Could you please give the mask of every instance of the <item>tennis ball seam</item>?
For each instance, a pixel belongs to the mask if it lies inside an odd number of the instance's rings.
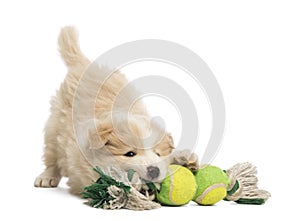
[[[170,182],[169,198],[169,199],[171,202],[172,203],[175,205],[176,205],[178,204],[174,202],[172,194],[173,194],[174,178],[174,174],[175,172],[171,169],[167,169],[169,170]]]
[[[214,184],[208,187],[201,195],[197,197],[195,201],[199,203],[203,202],[202,201],[209,192],[216,188],[222,188],[222,187],[226,189],[228,187],[223,183],[216,183],[218,184]]]

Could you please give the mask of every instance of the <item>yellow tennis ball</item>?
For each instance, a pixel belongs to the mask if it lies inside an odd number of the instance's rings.
[[[160,190],[156,193],[156,197],[159,202],[165,205],[177,206],[186,204],[193,199],[195,193],[197,188],[197,185],[193,173],[188,169],[182,166],[176,165],[170,165],[168,169],[168,173],[165,179],[162,181]]]
[[[228,177],[220,168],[213,166],[206,166],[194,172],[195,176],[195,177],[198,187],[196,191],[195,195],[193,199],[196,202],[201,205],[212,205],[216,203],[225,198],[225,197],[227,193],[227,186],[228,186],[230,182]]]

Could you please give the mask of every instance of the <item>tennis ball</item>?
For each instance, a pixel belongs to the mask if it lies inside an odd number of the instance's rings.
[[[201,205],[212,205],[216,203],[225,198],[225,197],[227,193],[227,186],[229,185],[230,181],[227,175],[219,168],[214,166],[210,166],[208,165],[198,170],[194,173],[195,175],[196,182],[198,186],[195,195],[193,199],[196,202]]]
[[[162,181],[160,189],[156,194],[156,197],[159,202],[165,205],[176,206],[187,204],[191,200],[192,200],[197,189],[197,185],[193,173],[188,169],[182,166],[176,165],[170,165],[168,168],[168,173],[165,179]]]

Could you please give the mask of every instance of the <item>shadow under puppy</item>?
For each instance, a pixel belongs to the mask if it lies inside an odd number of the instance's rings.
[[[168,164],[173,162],[192,166],[197,166],[197,158],[194,154],[190,155],[185,152],[176,155],[176,161],[172,155],[174,147],[172,136],[164,131],[163,127],[152,121],[142,101],[138,99],[132,106],[131,103],[137,92],[134,87],[128,87],[128,82],[124,75],[117,71],[107,75],[111,71],[106,67],[102,67],[92,62],[81,52],[78,42],[76,31],[73,27],[64,27],[61,31],[58,40],[61,56],[68,68],[68,72],[56,95],[51,101],[51,114],[46,124],[44,141],[45,145],[44,154],[45,171],[37,177],[34,184],[37,187],[56,187],[59,183],[62,176],[69,177],[68,183],[71,193],[79,194],[84,186],[90,185],[92,181],[96,180],[98,175],[91,168],[97,165],[105,171],[108,168],[117,168],[119,174],[126,174],[129,169],[135,170],[142,180],[148,180],[154,182],[158,182],[166,176]],[[126,87],[126,92],[122,90]]]

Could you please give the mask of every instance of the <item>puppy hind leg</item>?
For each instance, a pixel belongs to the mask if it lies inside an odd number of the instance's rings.
[[[57,187],[61,179],[61,176],[59,168],[57,166],[57,155],[55,147],[51,146],[46,146],[44,156],[44,160],[46,168],[43,173],[42,173],[35,179],[34,186],[37,187]]]
[[[35,180],[34,185],[36,187],[57,187],[61,179],[61,177],[57,171],[57,168],[53,167],[47,167],[44,172],[39,175]]]

